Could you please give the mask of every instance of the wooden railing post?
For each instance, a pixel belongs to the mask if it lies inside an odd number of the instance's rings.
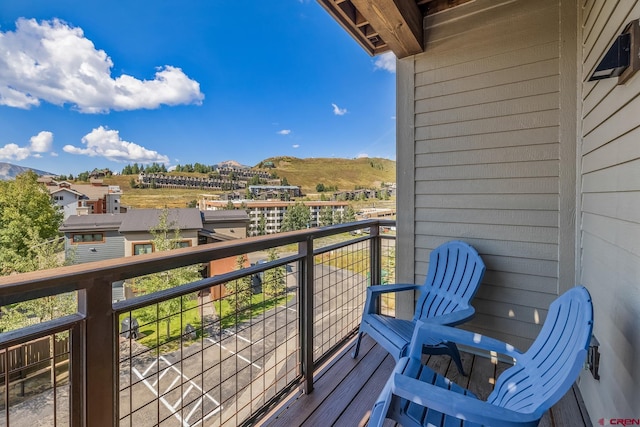
[[[83,396],[85,373],[85,368],[83,346],[83,338],[85,335],[85,322],[77,325],[71,330],[69,342],[69,352],[70,356],[69,364],[71,396],[78,397],[70,399],[70,418],[71,426],[86,426],[87,422],[84,409],[85,401],[81,396]]]
[[[86,426],[116,426],[118,418],[116,412],[118,395],[117,384],[117,362],[116,353],[119,349],[114,328],[115,324],[112,306],[112,280],[107,277],[99,277],[82,284],[84,290],[80,291],[79,299],[79,311],[86,316],[84,331],[84,347],[82,352],[84,356],[84,396],[86,420]]]
[[[314,363],[313,356],[313,349],[314,295],[313,296],[314,275],[313,236],[307,236],[305,241],[299,243],[299,253],[305,257],[300,263],[299,276],[298,280],[301,297],[300,328],[301,334],[301,348],[303,376],[303,389],[306,395],[313,391],[313,367]]]
[[[382,281],[382,262],[381,258],[382,250],[382,240],[380,236],[380,228],[378,223],[370,227],[370,285],[379,285]],[[375,303],[375,308],[376,312],[380,313],[380,296],[377,296]]]

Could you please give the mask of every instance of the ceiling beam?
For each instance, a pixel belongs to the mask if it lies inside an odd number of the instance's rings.
[[[351,0],[351,2],[376,31],[398,58],[401,58],[423,52],[423,18],[415,0]]]

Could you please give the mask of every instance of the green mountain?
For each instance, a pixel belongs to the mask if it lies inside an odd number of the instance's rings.
[[[383,182],[388,183],[396,182],[396,161],[379,158],[362,158],[354,159],[332,158],[308,158],[304,159],[292,157],[272,157],[261,162],[255,167],[262,167],[266,165],[273,164],[272,170],[280,179],[285,178],[292,185],[301,186],[303,193],[315,193],[317,184],[322,184],[326,187],[336,187],[340,190],[353,190],[357,188],[379,188]]]

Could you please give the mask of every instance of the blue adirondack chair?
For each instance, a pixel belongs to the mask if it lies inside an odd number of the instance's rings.
[[[536,426],[544,413],[568,391],[577,378],[585,360],[592,332],[593,310],[590,295],[584,287],[578,286],[566,292],[551,304],[546,320],[537,338],[527,352],[523,353],[503,342],[474,333],[444,326],[425,323],[418,325],[409,355],[398,362],[373,409],[368,426],[382,426],[385,418],[390,418],[405,426]],[[462,344],[507,355],[515,359],[515,365],[505,371],[498,377],[494,390],[485,401],[479,400],[471,393],[420,363],[421,350],[419,342],[434,335]]]
[[[357,358],[362,334],[368,334],[392,355],[397,361],[406,354],[417,321],[427,321],[440,324],[454,326],[468,320],[474,315],[475,311],[469,302],[475,294],[485,272],[485,265],[476,250],[466,243],[459,241],[451,241],[439,246],[431,252],[427,277],[424,285],[408,284],[397,284],[370,286],[367,290],[367,296],[358,335],[352,357]],[[398,291],[419,290],[420,294],[412,320],[405,320],[377,314],[376,303],[379,295]],[[424,352],[432,354],[449,354],[455,362],[460,372],[464,374],[457,345],[433,337],[430,341],[424,343]]]

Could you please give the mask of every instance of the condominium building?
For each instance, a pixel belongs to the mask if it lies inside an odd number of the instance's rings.
[[[265,234],[279,233],[283,219],[288,208],[296,203],[292,201],[262,201],[242,200],[226,201],[218,200],[206,195],[201,195],[199,203],[199,208],[204,211],[228,209],[232,203],[235,209],[245,209],[248,213],[250,221],[249,235],[256,235],[260,225],[261,220],[264,216]],[[321,211],[327,207],[331,208],[334,216],[344,216],[346,209],[349,205],[347,202],[327,201],[304,201],[303,204],[309,208],[310,214],[310,220],[309,227],[314,227],[320,225]]]

